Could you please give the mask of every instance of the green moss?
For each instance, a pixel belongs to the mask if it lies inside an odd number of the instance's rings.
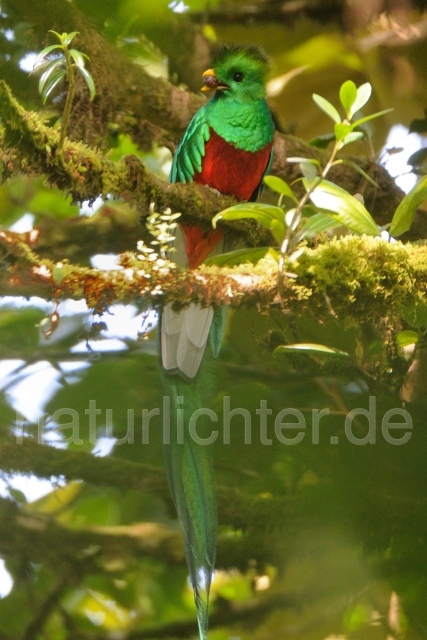
[[[329,241],[313,249],[307,249],[301,258],[295,271],[299,275],[298,282],[311,289],[311,310],[326,311],[326,296],[334,312],[341,318],[348,318],[358,322],[377,321],[383,318],[399,317],[403,307],[427,301],[427,248],[401,244],[391,244],[379,239],[364,237],[347,236]]]

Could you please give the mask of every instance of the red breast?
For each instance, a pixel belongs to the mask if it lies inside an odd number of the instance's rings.
[[[272,143],[267,145],[257,152],[249,152],[236,148],[218,135],[211,129],[211,136],[205,147],[205,154],[202,164],[202,171],[193,175],[193,179],[196,183],[207,185],[225,195],[230,195],[240,200],[248,201],[262,180],[271,153]],[[183,226],[187,241],[186,251],[190,268],[197,268],[211,252],[223,237],[223,231],[219,230],[207,232],[198,227],[189,227]]]
[[[227,142],[211,129],[211,136],[205,146],[205,154],[202,164],[202,171],[194,175],[193,180],[198,183],[208,185],[225,195],[231,195],[240,200],[249,200],[262,179],[268,163],[272,146],[272,142],[256,152],[250,152],[239,149]]]

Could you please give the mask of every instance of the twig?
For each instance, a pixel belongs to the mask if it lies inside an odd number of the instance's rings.
[[[68,588],[70,577],[64,574],[56,586],[44,601],[38,608],[37,613],[28,625],[23,635],[22,640],[34,640],[37,636],[43,632],[43,629],[49,617],[59,605],[59,601],[64,592]]]

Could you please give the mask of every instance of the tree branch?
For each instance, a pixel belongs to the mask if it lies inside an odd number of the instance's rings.
[[[194,271],[174,269],[172,264],[165,261],[146,261],[131,253],[122,254],[119,261],[123,270],[104,271],[41,259],[29,250],[28,246],[5,232],[0,232],[0,260],[5,267],[0,272],[0,295],[38,295],[46,299],[85,299],[89,307],[101,313],[114,303],[126,303],[145,301],[153,307],[170,302],[183,306],[196,302],[208,306],[256,306],[266,311],[273,308],[299,315],[306,314],[319,320],[330,318],[331,314],[351,323],[384,320],[390,323],[399,319],[403,308],[427,303],[427,247],[388,243],[378,238],[347,236],[331,240],[312,249],[307,248],[296,263],[285,265],[285,269],[292,270],[296,277],[284,277],[279,291],[279,274],[276,260],[268,255],[255,265],[248,263],[233,267],[202,266]]]
[[[137,65],[121,54],[118,47],[108,42],[76,7],[65,0],[13,0],[10,9],[20,20],[23,14],[32,27],[28,31],[33,49],[41,49],[47,45],[48,29],[64,32],[78,31],[83,50],[90,58],[89,68],[95,82],[96,96],[92,103],[83,82],[78,85],[70,126],[73,139],[85,140],[89,144],[101,144],[111,124],[117,123],[122,131],[131,132],[142,148],[149,149],[153,141],[169,145],[178,139],[192,115],[203,103],[203,98],[181,90],[163,79],[150,76],[141,65]]]
[[[25,437],[22,442],[11,442],[0,445],[0,467],[4,473],[32,473],[41,478],[64,477],[68,480],[82,480],[97,486],[111,486],[123,491],[132,490],[150,493],[171,501],[164,470],[145,464],[131,462],[121,458],[111,456],[106,458],[96,457],[82,451],[62,450],[39,444]],[[259,530],[278,525],[278,512],[280,521],[286,522],[303,508],[304,501],[299,501],[298,506],[293,499],[287,496],[269,498],[245,495],[237,489],[221,486],[217,488],[221,524],[233,525],[238,528]]]
[[[69,576],[62,576],[55,587],[40,606],[36,614],[27,627],[23,635],[23,640],[32,640],[38,637],[43,631],[45,625],[49,617],[59,605],[59,601],[69,584]]]
[[[0,81],[0,101],[2,105],[2,119],[4,124],[3,147],[0,153],[0,160],[5,166],[4,177],[8,178],[22,173],[35,176],[45,175],[50,184],[66,191],[77,201],[92,200],[109,194],[133,204],[145,216],[151,203],[154,199],[159,210],[167,207],[183,213],[183,220],[190,224],[195,222],[209,224],[215,214],[235,202],[233,198],[220,195],[210,189],[194,184],[169,184],[159,179],[146,169],[141,161],[134,156],[128,156],[116,163],[101,153],[81,143],[74,143],[66,139],[63,154],[58,153],[59,133],[45,126],[35,113],[25,111],[13,97],[8,86]],[[379,183],[379,190],[373,188],[354,170],[343,164],[333,167],[330,178],[352,193],[363,193],[368,207],[375,213],[380,224],[388,222],[402,195],[389,174],[381,167],[372,163],[356,161]],[[317,159],[321,162],[326,162],[328,155],[324,152],[310,147],[297,138],[276,134],[273,172],[289,182],[296,180],[299,176],[298,165],[286,163],[286,158],[291,155]],[[245,244],[256,245],[259,241],[259,228],[246,222],[239,227],[240,236],[243,229]]]

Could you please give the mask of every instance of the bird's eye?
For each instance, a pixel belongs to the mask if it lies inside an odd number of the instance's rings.
[[[244,77],[243,73],[239,72],[236,72],[233,77],[233,79],[237,82],[242,82],[242,81]]]

